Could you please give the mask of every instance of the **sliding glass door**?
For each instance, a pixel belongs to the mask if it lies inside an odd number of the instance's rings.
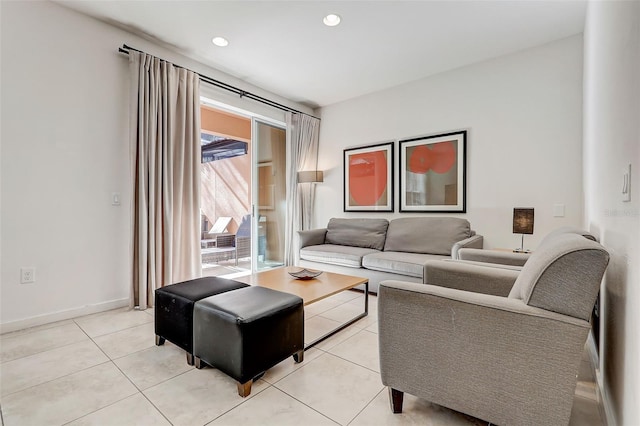
[[[253,175],[253,230],[252,247],[253,269],[257,271],[284,265],[285,226],[286,222],[286,174],[287,168],[286,129],[282,124],[254,118],[252,127],[253,161],[254,166]]]

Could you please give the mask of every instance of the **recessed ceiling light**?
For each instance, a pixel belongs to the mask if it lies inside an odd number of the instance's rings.
[[[340,23],[341,19],[339,15],[335,14],[329,14],[323,18],[323,23],[326,25],[331,27],[336,26]]]
[[[217,36],[212,39],[212,43],[216,45],[216,46],[223,47],[227,46],[229,44],[228,40],[223,37]]]

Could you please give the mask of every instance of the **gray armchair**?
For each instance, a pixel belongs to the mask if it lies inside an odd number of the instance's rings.
[[[380,365],[383,384],[389,387],[393,412],[402,412],[402,395],[406,392],[440,405],[501,425],[566,425],[569,421],[580,360],[590,327],[589,319],[609,257],[607,251],[599,244],[574,234],[558,235],[542,249],[533,253],[520,272],[512,275],[514,283],[507,296],[502,295],[509,279],[509,272],[495,272],[495,268],[476,266],[474,282],[472,265],[464,265],[465,270],[456,279],[444,278],[426,285],[396,281],[383,281],[378,292]]]

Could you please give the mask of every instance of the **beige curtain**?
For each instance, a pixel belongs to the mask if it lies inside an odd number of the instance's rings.
[[[201,276],[200,249],[200,221],[199,204],[200,182],[200,133],[199,90],[200,80],[198,75],[141,52],[129,51],[131,85],[130,96],[130,140],[133,184],[133,292],[130,305],[144,309],[153,306],[154,290],[165,285]]]
[[[285,265],[295,265],[298,245],[298,230],[310,229],[313,219],[314,197],[314,185],[307,183],[297,184],[297,172],[305,170],[315,170],[317,166],[317,154],[318,150],[320,121],[316,118],[303,114],[287,112],[286,119],[288,135],[288,146],[291,151],[291,169],[294,173],[289,180],[287,207],[287,214],[290,219],[286,225],[285,240]]]

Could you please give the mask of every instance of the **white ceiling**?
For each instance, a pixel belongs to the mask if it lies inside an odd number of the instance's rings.
[[[60,4],[106,21],[118,24],[137,34],[160,41],[183,54],[269,91],[312,107],[324,106],[470,64],[542,44],[582,32],[585,18],[586,2],[573,0],[499,1],[486,0],[464,1],[242,1],[78,1],[58,0]],[[332,28],[324,26],[321,19],[330,12],[342,16],[342,24]],[[225,36],[231,43],[225,49],[214,46],[210,40],[217,35]]]

